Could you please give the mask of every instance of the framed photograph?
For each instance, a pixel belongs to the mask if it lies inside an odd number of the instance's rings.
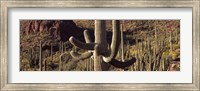
[[[74,0],[69,0],[65,1],[61,0],[56,1],[48,0],[21,0],[1,0],[1,5],[0,54],[0,76],[1,82],[0,86],[2,91],[17,90],[77,90],[164,90],[189,90],[200,91],[199,79],[200,75],[199,58],[200,47],[199,43],[200,39],[199,33],[200,19],[200,0],[172,1],[164,0],[160,1],[132,0],[118,0],[114,1],[94,0],[95,1],[88,0],[84,1]]]

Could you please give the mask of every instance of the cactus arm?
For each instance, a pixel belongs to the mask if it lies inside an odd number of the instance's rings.
[[[89,31],[88,30],[84,30],[84,36],[86,43],[91,43],[91,38],[89,34]]]
[[[84,43],[78,40],[73,37],[70,37],[69,40],[71,43],[73,45],[81,49],[92,50],[94,50],[95,43]]]
[[[108,63],[114,66],[115,67],[124,69],[124,68],[129,66],[136,62],[136,58],[133,58],[129,60],[124,62],[119,61],[115,59],[113,59]]]
[[[113,25],[113,33],[111,47],[111,57],[113,57],[114,58],[117,54],[120,44],[121,39],[120,38],[121,33],[120,30],[120,24],[119,20],[114,20],[112,21]]]
[[[112,22],[113,26],[113,30],[112,41],[110,51],[110,55],[108,57],[104,56],[103,58],[105,62],[110,62],[114,57],[115,59],[115,57],[117,54],[120,44],[121,38],[120,40],[120,36],[121,32],[120,34],[120,30],[119,26],[120,28],[120,24],[119,20],[113,20]]]
[[[92,56],[92,52],[86,52],[82,54],[78,54],[77,52],[71,51],[70,53],[73,58],[79,60],[87,59],[88,58]]]
[[[84,36],[86,43],[83,43],[79,41],[72,37],[72,39],[70,39],[70,41],[72,44],[76,46],[77,44],[81,45],[82,46],[82,44],[92,44],[91,41],[91,39],[89,35],[89,31],[88,30],[84,30]],[[82,54],[78,54],[77,52],[71,51],[70,53],[73,58],[78,60],[82,60],[88,58],[92,56],[92,52],[89,51]],[[79,48],[80,48],[81,47],[79,47]],[[82,48],[82,49],[83,49],[84,48]],[[78,46],[77,46],[77,47],[78,47]]]

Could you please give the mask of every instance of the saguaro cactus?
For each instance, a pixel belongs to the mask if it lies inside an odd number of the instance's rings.
[[[87,29],[84,32],[84,37],[86,41],[86,43],[81,42],[74,38],[75,37],[70,37],[69,41],[75,46],[79,48],[88,50],[88,52],[81,54],[75,53],[77,52],[72,51],[69,53],[73,56],[72,57],[77,59],[80,60],[88,58],[93,55],[94,57],[94,69],[95,71],[102,70],[101,68],[101,64],[104,62],[108,63],[114,66],[119,68],[123,68],[127,67],[131,65],[135,62],[135,60],[137,59],[133,58],[131,60],[123,62],[116,60],[115,57],[118,51],[120,43],[120,31],[119,20],[114,20],[112,21],[113,27],[113,31],[112,42],[109,48],[109,44],[107,43],[106,36],[106,32],[105,21],[103,20],[95,20],[95,33],[94,31],[95,38],[95,42],[93,43],[91,42],[89,34]]]
[[[40,52],[39,65],[39,70],[42,71],[42,41],[40,41]]]

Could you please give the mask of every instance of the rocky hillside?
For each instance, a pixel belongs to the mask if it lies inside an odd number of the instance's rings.
[[[43,70],[48,71],[58,70],[61,65],[61,70],[73,70],[78,71],[82,70],[87,71],[93,71],[92,61],[93,63],[92,58],[87,60],[78,60],[74,61],[69,53],[72,50],[77,50],[81,53],[87,50],[77,49],[71,45],[68,41],[69,37],[73,36],[79,40],[84,42],[83,30],[87,29],[91,31],[91,36],[93,40],[94,38],[93,34],[94,30],[94,20],[21,20],[20,23],[20,66],[20,70],[39,70],[39,61],[40,47],[42,50],[42,60],[46,63],[43,63]],[[170,64],[173,60],[178,59],[178,64],[174,66],[175,70],[180,70],[180,66],[176,66],[180,64],[180,59],[179,55],[180,51],[180,41],[179,37],[180,31],[180,21],[178,20],[123,20],[119,22],[124,25],[124,42],[125,52],[124,54],[126,59],[136,56],[137,60],[136,64],[135,64],[128,68],[128,70],[136,71],[141,70],[139,71],[152,70],[156,71],[161,70],[171,70],[169,65],[176,64],[174,63]],[[106,23],[107,37],[107,41],[110,42],[112,33],[112,21],[107,19]],[[146,55],[143,61],[140,61],[144,52],[139,52],[144,50],[151,53]],[[155,57],[155,48],[160,50],[156,56],[162,58],[158,60]],[[152,65],[156,65],[149,67],[148,61],[151,56],[153,61]],[[67,53],[62,59],[61,64],[59,64],[61,59],[60,57],[63,53]],[[112,66],[110,70],[116,70]],[[117,58],[120,59],[121,55],[118,55]],[[42,46],[39,46],[41,42]],[[159,40],[156,39],[159,38]]]
[[[84,41],[83,36],[83,30],[86,29],[91,30],[91,36],[93,36],[94,24],[94,20],[72,20],[21,20],[20,23],[20,43],[21,47],[28,48],[39,45],[39,41],[43,41],[44,42],[43,45],[50,45],[50,42],[55,42],[55,44],[60,41],[64,42],[68,41],[69,37],[72,36],[73,36],[77,38],[82,41]],[[127,23],[125,31],[126,30],[132,30],[136,28],[134,26],[136,22],[132,21],[128,22]],[[112,25],[111,21],[107,21],[106,23],[107,31],[111,31],[112,29]],[[108,38],[110,37],[111,33],[108,33]]]

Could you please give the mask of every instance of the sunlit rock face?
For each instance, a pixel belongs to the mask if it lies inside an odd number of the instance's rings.
[[[76,24],[71,20],[21,20],[20,23],[21,21],[20,29],[21,31],[19,32],[23,35],[28,35],[35,34],[39,32],[41,33],[44,32],[49,33],[49,35],[53,38],[58,38],[62,41],[67,41],[70,36],[72,36],[81,37],[82,35],[81,31],[83,31],[83,29],[76,26]]]

